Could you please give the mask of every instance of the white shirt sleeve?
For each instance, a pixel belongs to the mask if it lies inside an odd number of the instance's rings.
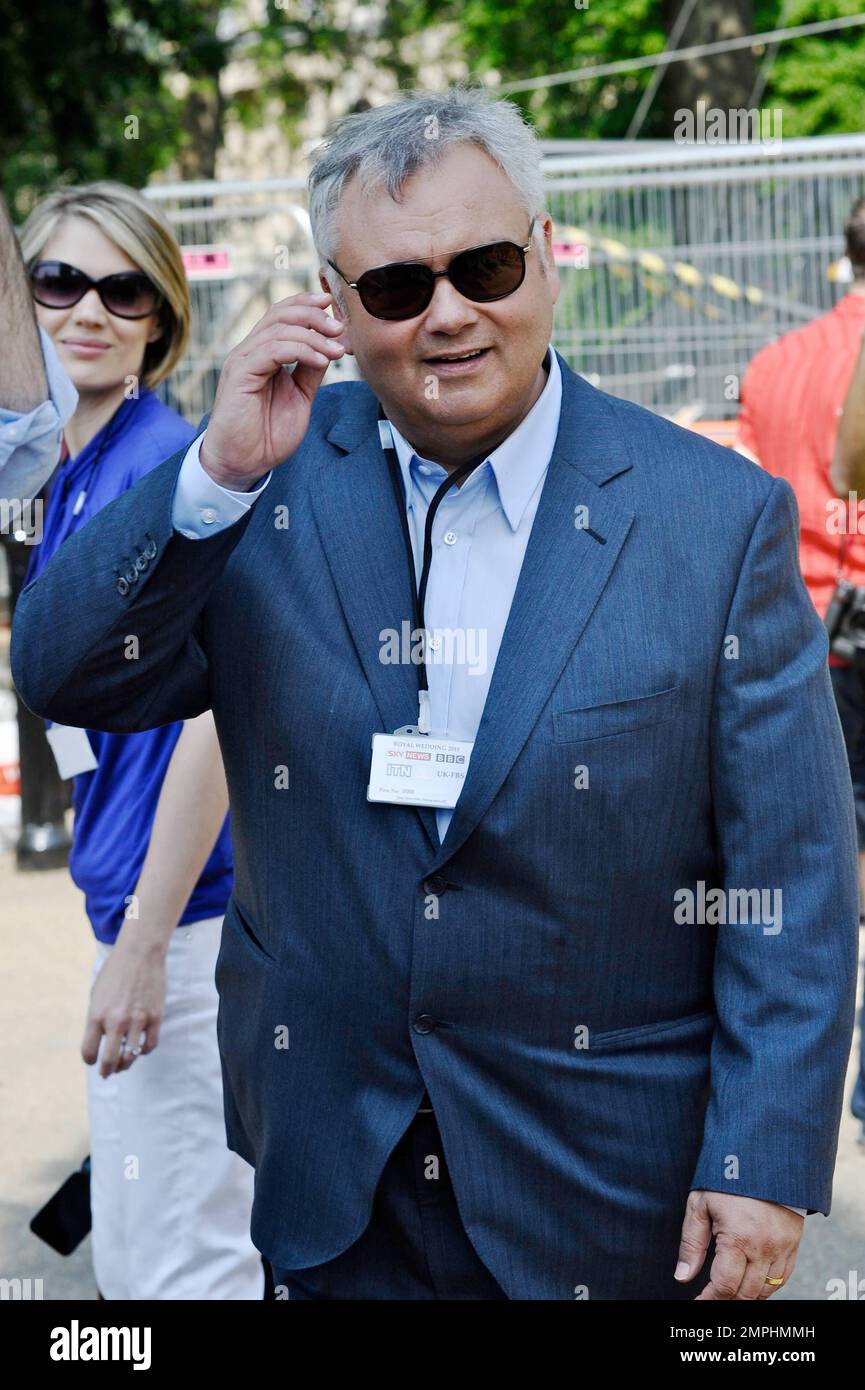
[[[807,1210],[784,1203],[780,1203],[777,1205],[782,1205],[803,1217],[807,1217]],[[770,1201],[773,1199],[762,1199],[765,1200]],[[718,1192],[719,1189],[712,1189]]]
[[[74,413],[78,403],[77,391],[60,362],[51,339],[39,325],[39,333],[49,393],[49,398],[25,415],[0,406],[0,497],[22,503],[36,496],[55,469],[59,457],[63,428]]]
[[[172,512],[172,521],[174,528],[189,539],[204,539],[224,529],[242,518],[265,489],[272,475],[268,473],[258,488],[247,492],[232,491],[219,485],[206,473],[198,458],[205,430],[190,445],[181,465],[176,484]]]

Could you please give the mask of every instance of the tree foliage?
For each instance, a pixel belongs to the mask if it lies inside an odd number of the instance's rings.
[[[444,26],[454,71],[517,80],[661,52],[682,0],[586,0],[458,0],[356,0],[268,0],[263,10],[244,0],[46,0],[28,7],[19,0],[0,0],[0,68],[4,87],[0,121],[1,186],[19,219],[42,192],[58,183],[112,176],[139,187],[173,160],[184,178],[212,177],[228,119],[252,128],[263,120],[276,121],[287,140],[293,140],[312,85],[333,89],[361,55],[387,70],[399,86],[416,85],[423,31]],[[784,135],[828,133],[860,129],[865,78],[865,28],[779,45],[768,53],[750,51],[671,66],[661,81],[640,131],[641,136],[670,137],[674,110],[704,92],[710,104],[746,104],[758,76],[763,87],[760,104],[782,108]],[[546,138],[619,138],[625,135],[653,72],[646,69],[554,86],[514,96]],[[704,42],[733,32],[748,33],[859,12],[861,0],[699,0],[680,43]],[[244,58],[252,75],[246,86],[227,97],[221,75],[234,58]]]

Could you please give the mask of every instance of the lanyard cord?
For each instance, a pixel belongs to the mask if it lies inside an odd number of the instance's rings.
[[[103,428],[102,437],[97,448],[94,458],[88,471],[84,485],[80,490],[72,511],[72,516],[77,516],[82,510],[95,473],[103,453],[113,433],[118,414],[126,403],[125,399],[118,406]],[[65,501],[68,495],[69,487],[69,478],[58,475],[61,486],[61,501]],[[61,467],[61,474],[69,460]]]
[[[425,521],[422,569],[419,582],[416,584],[414,552],[406,512],[407,504],[397,455],[392,443],[385,443],[385,432],[391,439],[389,421],[383,430],[380,425],[380,435],[393,486],[408,559],[413,601],[413,618],[416,632],[421,634],[421,659],[418,670],[419,692],[428,692],[426,661],[425,601],[432,558],[432,529],[437,510],[448,491],[484,462],[488,456],[483,454],[458,467],[442,482],[430,502]],[[386,421],[384,410],[379,403],[378,421]],[[420,696],[422,709],[428,697]]]

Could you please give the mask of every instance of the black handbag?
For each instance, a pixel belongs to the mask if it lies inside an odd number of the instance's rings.
[[[91,1229],[90,1182],[90,1158],[88,1154],[79,1170],[70,1175],[42,1208],[31,1219],[29,1229],[58,1253],[65,1256],[72,1253]]]

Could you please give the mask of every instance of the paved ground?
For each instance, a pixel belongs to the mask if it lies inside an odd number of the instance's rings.
[[[70,1257],[61,1257],[28,1231],[30,1218],[89,1152],[86,1109],[85,1066],[79,1051],[89,989],[89,972],[95,954],[92,933],[82,906],[83,899],[64,870],[16,874],[12,854],[0,854],[0,990],[2,1001],[0,1094],[0,1271],[5,1277],[42,1278],[45,1300],[88,1299],[97,1297],[91,1268],[89,1236]]]
[[[88,1238],[70,1258],[59,1257],[28,1231],[29,1219],[88,1152],[84,1064],[78,1051],[88,995],[94,946],[79,894],[64,871],[22,874],[15,872],[11,853],[0,854],[0,993],[3,1003],[0,1047],[5,1062],[0,1074],[0,1276],[42,1279],[45,1300],[95,1299]],[[775,1299],[825,1299],[828,1279],[849,1280],[851,1270],[865,1280],[865,1149],[856,1144],[857,1128],[845,1105],[831,1217],[809,1216],[794,1279]],[[847,1092],[849,1098],[854,1072],[851,1058]]]

